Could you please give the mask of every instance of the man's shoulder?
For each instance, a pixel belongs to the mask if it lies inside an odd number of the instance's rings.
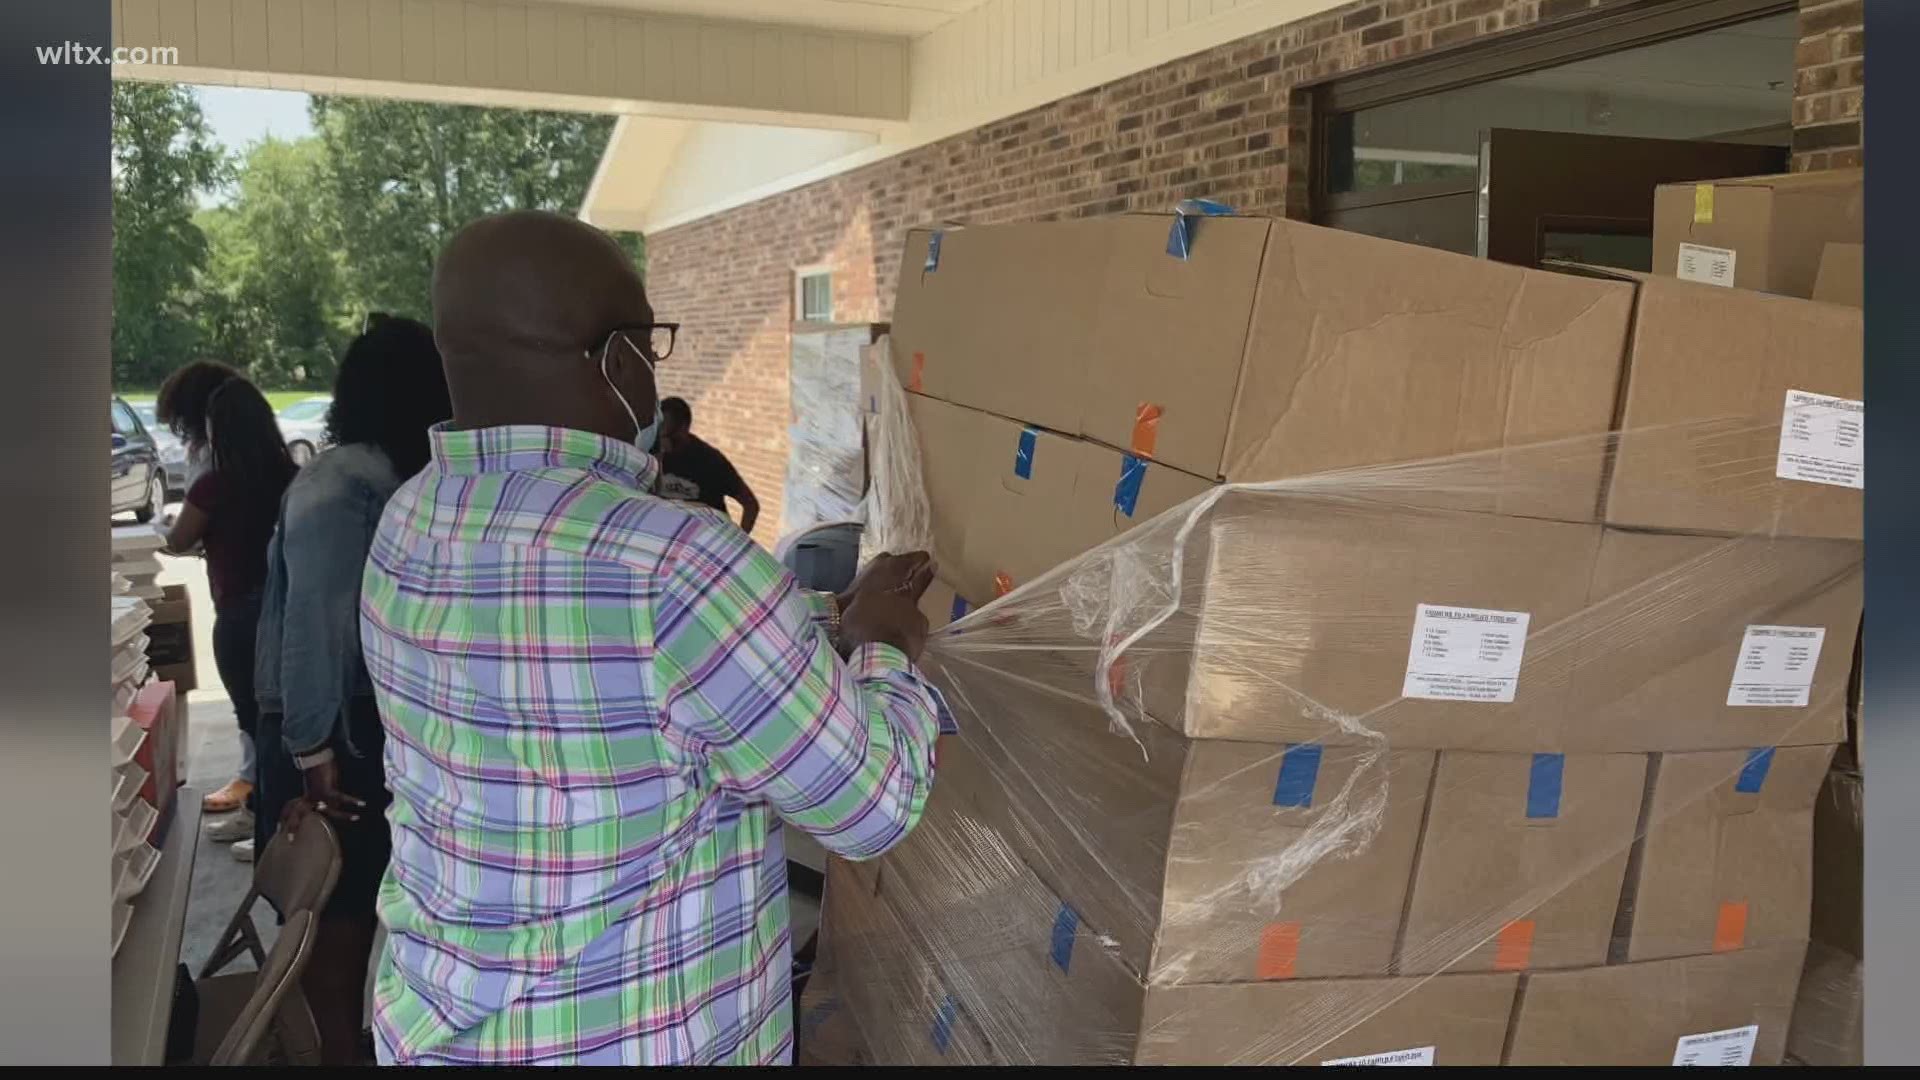
[[[437,541],[533,549],[653,571],[677,551],[698,552],[708,559],[731,552],[736,546],[729,534],[738,532],[700,509],[636,490],[589,471],[545,470],[512,474],[504,483],[476,485],[472,476],[451,476],[429,468],[402,486],[386,507],[380,531],[391,538],[418,537]]]

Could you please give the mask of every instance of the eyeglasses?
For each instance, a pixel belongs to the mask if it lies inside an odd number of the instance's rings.
[[[602,351],[609,346],[614,336],[623,334],[636,343],[644,341],[649,359],[656,363],[665,360],[673,352],[680,324],[676,322],[655,322],[622,325],[611,328],[601,343]]]

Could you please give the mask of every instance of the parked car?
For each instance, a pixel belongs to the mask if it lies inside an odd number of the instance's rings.
[[[325,417],[332,400],[330,396],[313,396],[293,403],[280,410],[277,415],[280,428],[295,465],[304,465],[326,446],[325,431]]]
[[[157,421],[157,405],[151,401],[137,401],[128,403],[148,432],[157,447],[165,473],[168,499],[175,501],[184,498],[188,482],[187,452],[184,442]]]
[[[130,405],[118,396],[111,399],[111,454],[110,509],[113,514],[132,511],[140,523],[150,523],[160,514],[166,504],[167,486],[164,468],[154,438]]]

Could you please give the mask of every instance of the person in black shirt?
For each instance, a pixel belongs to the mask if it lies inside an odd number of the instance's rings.
[[[658,437],[658,447],[662,464],[660,492],[664,497],[703,504],[726,513],[725,498],[731,498],[741,506],[741,529],[751,534],[761,510],[757,499],[726,455],[691,432],[691,408],[683,398],[669,397],[660,402],[662,421]]]

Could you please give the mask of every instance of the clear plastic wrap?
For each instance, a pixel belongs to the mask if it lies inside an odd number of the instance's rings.
[[[1814,882],[1812,936],[1789,1041],[1789,1051],[1794,1061],[1811,1066],[1858,1066],[1863,1064],[1863,779],[1856,770],[1835,768],[1822,789],[1814,820]]]
[[[1786,534],[1802,489],[1775,478],[1781,424],[1725,419],[1548,442],[1448,458],[1212,488],[1132,528],[1116,497],[1111,538],[1000,595],[930,600],[930,614],[960,616],[932,637],[921,665],[949,699],[961,733],[941,740],[937,784],[918,828],[881,860],[830,866],[818,972],[800,1011],[803,1058],[827,1064],[1217,1063],[1660,1064],[1781,1061],[1807,951],[1813,806],[1835,746],[1846,738],[1845,698],[1861,599],[1861,543]],[[908,421],[913,399],[885,378],[870,439],[877,501],[905,518],[870,517],[871,551],[931,547],[945,569],[955,557]],[[1669,479],[1751,527],[1714,534],[1634,528],[1500,512],[1553,504],[1632,463],[1643,489]],[[1032,544],[1055,542],[1036,519]]]
[[[863,494],[865,463],[860,407],[861,351],[874,339],[873,327],[857,326],[796,327],[790,339],[790,391],[792,415],[787,472],[784,491],[783,528],[790,534],[821,524],[857,520]]]
[[[931,514],[922,477],[920,451],[910,416],[908,398],[890,362],[890,337],[882,335],[860,355],[868,477],[865,520],[861,551],[863,563],[874,555],[889,552],[930,551],[934,548]]]

